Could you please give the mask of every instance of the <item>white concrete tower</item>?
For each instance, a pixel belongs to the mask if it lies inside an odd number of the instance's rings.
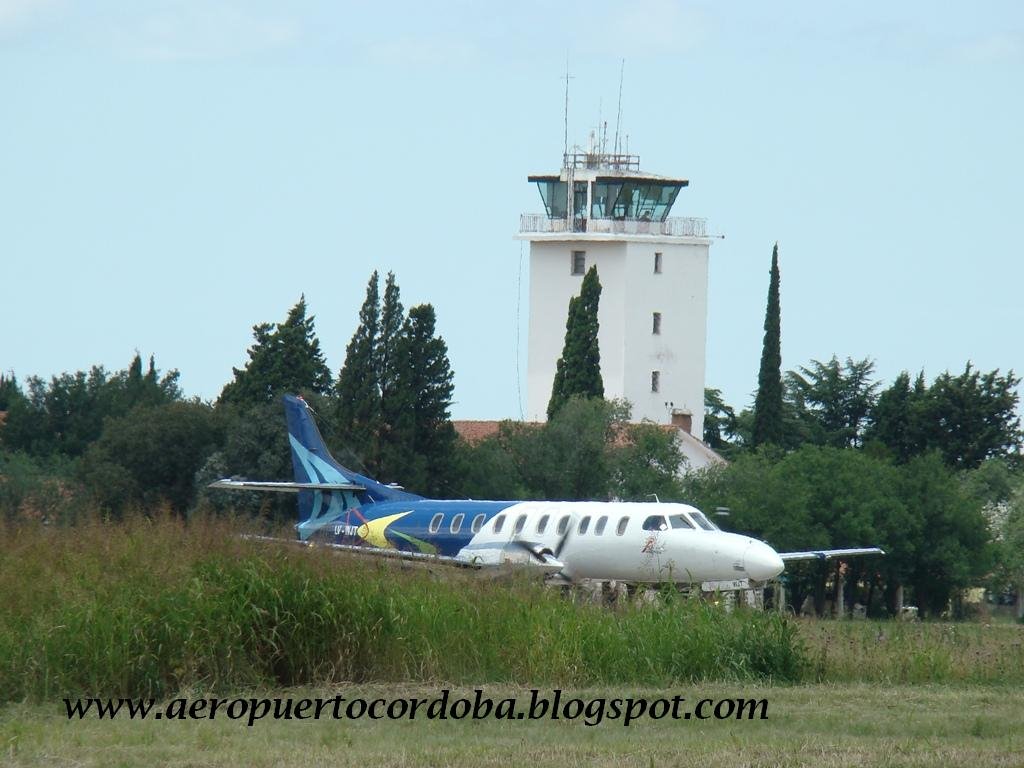
[[[557,362],[562,352],[569,299],[578,294],[584,273],[595,264],[603,289],[599,308],[601,368],[606,398],[624,397],[632,403],[633,419],[678,424],[702,439],[704,397],[709,240],[704,219],[668,217],[678,193],[689,181],[640,172],[638,155],[591,153],[566,153],[560,173],[528,176],[539,188],[546,213],[522,215],[518,238],[530,241],[530,295],[526,419],[544,420]]]

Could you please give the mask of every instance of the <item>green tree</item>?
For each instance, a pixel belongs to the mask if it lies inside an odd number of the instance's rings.
[[[871,423],[865,434],[865,440],[885,445],[897,460],[904,463],[931,450],[939,451],[948,466],[958,469],[973,469],[992,457],[1019,460],[1022,441],[1021,423],[1017,410],[1019,401],[1016,389],[1021,380],[1011,371],[1003,376],[996,370],[983,374],[968,363],[963,373],[955,376],[947,372],[937,377],[931,386],[926,386],[923,372],[919,375],[911,388],[907,372],[900,374],[891,387],[880,394],[871,414]]]
[[[306,303],[303,295],[289,312],[284,323],[261,323],[253,327],[254,343],[248,350],[249,359],[244,369],[233,368],[234,379],[225,386],[218,402],[244,405],[271,402],[285,393],[310,392],[321,394],[328,392],[332,383],[332,375],[324,360],[315,331],[313,316],[306,317]]]
[[[184,513],[194,501],[194,479],[197,472],[222,439],[219,421],[210,406],[197,402],[174,402],[153,406],[139,406],[127,414],[107,421],[100,438],[88,448],[78,472],[85,487],[103,507],[118,515],[131,505],[148,509],[165,501],[177,512]]]
[[[7,377],[0,372],[0,411],[7,411],[13,401],[19,398],[24,397],[13,373]]]
[[[598,276],[596,266],[591,266],[583,279],[580,296],[570,298],[563,352],[557,363],[552,392],[547,411],[548,419],[552,419],[571,397],[575,396],[587,398],[603,398],[604,390],[600,367],[600,355],[598,339],[599,324],[598,317],[599,302],[602,288]]]
[[[462,439],[456,440],[455,447],[456,470],[455,475],[455,495],[461,498],[484,499],[503,499],[508,500],[529,498],[529,493],[520,480],[515,460],[497,435],[472,444]],[[513,428],[511,422],[503,422],[498,429],[505,430]]]
[[[954,591],[968,586],[985,575],[991,566],[991,551],[989,547],[989,531],[980,504],[965,493],[962,485],[936,452],[930,452],[913,458],[903,469],[903,496],[911,517],[918,522],[920,533],[917,541],[908,579],[914,590],[913,597],[923,614],[937,616],[944,612]]]
[[[874,407],[879,384],[871,379],[875,364],[869,359],[855,361],[849,357],[842,365],[834,355],[826,364],[814,359],[808,367],[801,366],[798,371],[789,371],[786,376],[787,401],[797,420],[803,422],[802,432],[812,443],[837,447],[857,447],[861,445],[868,416]]]
[[[1022,438],[1020,417],[1017,412],[1018,396],[1016,389],[1021,380],[1011,371],[1002,377],[997,370],[982,374],[968,362],[963,373],[956,377],[946,372],[937,377],[928,391],[927,412],[924,423],[931,427],[926,438],[926,447],[939,449],[947,465],[960,469],[977,467],[987,458],[1019,454]]]
[[[770,278],[764,326],[763,346],[753,416],[752,445],[772,444],[781,445],[784,433],[783,420],[783,390],[781,374],[781,321],[780,298],[780,275],[778,263],[778,247],[777,242],[773,249]]]
[[[388,401],[396,407],[390,414],[389,454],[384,457],[384,470],[407,486],[425,495],[439,497],[451,495],[455,462],[454,447],[456,435],[449,416],[453,386],[453,377],[444,340],[436,335],[436,315],[432,304],[423,304],[410,309],[401,334],[396,341],[393,357],[393,375]]]
[[[738,425],[737,416],[733,408],[724,402],[720,389],[705,388],[704,393],[705,414],[704,423],[704,442],[714,450],[720,453],[727,452],[734,447],[732,442],[737,436]]]
[[[346,349],[346,357],[338,378],[337,388],[337,418],[339,429],[347,444],[354,453],[364,457],[363,461],[375,462],[379,450],[376,443],[381,417],[380,370],[378,348],[380,329],[380,306],[378,286],[378,273],[374,271],[368,283],[365,298],[359,314],[359,324]]]
[[[917,377],[915,385],[911,387],[909,374],[905,370],[897,376],[892,385],[879,394],[870,415],[870,422],[865,432],[864,439],[866,444],[877,443],[885,446],[898,463],[904,464],[922,449],[922,441],[920,421],[926,395],[926,388],[922,374]]]
[[[665,501],[680,498],[682,492],[678,477],[685,461],[678,442],[678,432],[650,422],[636,424],[624,424],[612,446],[613,456],[612,463],[613,469],[611,495],[622,501],[650,501],[652,496]]]
[[[409,393],[399,388],[399,381],[402,377],[404,361],[400,353],[403,334],[405,330],[404,309],[400,299],[400,291],[393,273],[389,272],[386,282],[378,343],[375,354],[380,395],[380,414],[377,440],[378,450],[368,463],[373,471],[393,481],[402,476],[415,478],[418,470],[413,469],[415,448],[410,441],[414,432],[411,415],[406,410],[409,406]]]
[[[1015,486],[1006,498],[988,506],[990,525],[994,535],[993,553],[995,566],[991,579],[994,589],[998,593],[1009,591],[1015,594],[1015,615],[1018,620],[1024,619],[1024,479],[1018,477]]]
[[[111,375],[101,366],[94,366],[89,372],[63,373],[47,382],[38,377],[28,377],[26,395],[12,399],[0,437],[6,450],[20,450],[42,458],[58,454],[72,458],[81,456],[92,442],[99,438],[106,418],[123,415],[138,404],[162,404],[180,399],[181,393],[177,385],[178,373],[175,369],[160,377],[151,358],[148,373],[142,374],[141,358],[137,352],[128,369]]]
[[[987,528],[978,503],[935,451],[915,458],[901,467],[863,451],[809,445],[785,454],[762,451],[739,456],[731,465],[687,476],[683,483],[687,498],[706,508],[726,506],[732,510],[731,526],[766,540],[780,551],[879,545],[888,553],[880,558],[850,559],[846,585],[848,606],[857,601],[870,607],[874,615],[893,610],[897,590],[904,585],[912,589],[907,599],[916,603],[926,615],[942,614],[955,591],[981,579],[991,568]],[[805,594],[813,594],[819,611],[826,595],[825,584],[837,566],[834,562],[827,570],[815,565],[793,565],[786,570],[795,606]]]
[[[216,410],[222,421],[224,437],[195,474],[195,483],[200,501],[217,511],[239,510],[252,515],[264,513],[281,520],[295,518],[295,498],[289,494],[273,494],[219,490],[208,488],[209,483],[222,478],[235,477],[257,480],[293,480],[291,451],[282,401],[275,401],[246,406],[234,405],[219,405]],[[314,395],[307,401],[317,402]]]
[[[542,425],[523,423],[509,423],[501,425],[500,440],[513,458],[519,479],[529,498],[553,500],[606,500],[610,497],[614,463],[609,447],[628,418],[628,408],[621,402],[610,402],[596,398],[571,397],[553,417]]]

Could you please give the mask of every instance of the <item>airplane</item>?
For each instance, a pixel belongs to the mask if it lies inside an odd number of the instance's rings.
[[[346,469],[331,456],[305,400],[286,394],[284,400],[295,482],[222,479],[210,484],[212,488],[297,493],[299,510],[298,541],[349,551],[478,568],[517,564],[541,569],[548,584],[567,586],[586,581],[619,582],[631,587],[670,583],[709,592],[757,588],[781,574],[789,561],[885,554],[880,548],[871,547],[779,553],[766,543],[745,535],[723,531],[697,508],[683,503],[639,502],[441,500],[428,499]]]

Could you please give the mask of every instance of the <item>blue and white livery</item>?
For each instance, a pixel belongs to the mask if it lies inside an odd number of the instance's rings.
[[[884,553],[878,548],[809,551],[779,554],[766,543],[747,536],[722,531],[694,506],[670,503],[432,500],[376,481],[343,467],[331,456],[304,400],[290,395],[284,397],[295,482],[262,482],[220,479],[211,486],[228,489],[297,492],[300,518],[296,528],[300,541],[395,557],[432,560],[477,568],[519,563],[543,569],[552,583],[569,584],[585,580],[619,581],[629,584],[669,583],[699,585],[705,590],[746,588],[759,585],[783,572],[784,561]]]

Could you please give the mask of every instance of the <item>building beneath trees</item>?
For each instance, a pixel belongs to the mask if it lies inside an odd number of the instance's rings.
[[[544,420],[564,339],[569,299],[579,293],[583,275],[595,264],[602,287],[598,316],[601,369],[606,398],[624,398],[632,404],[633,419],[673,424],[699,439],[703,433],[709,240],[704,219],[668,216],[687,180],[642,172],[638,155],[605,153],[591,141],[591,151],[565,153],[560,172],[529,176],[529,181],[537,184],[545,210],[540,214],[522,214],[518,239],[530,242],[529,328],[527,378],[527,420]]]

